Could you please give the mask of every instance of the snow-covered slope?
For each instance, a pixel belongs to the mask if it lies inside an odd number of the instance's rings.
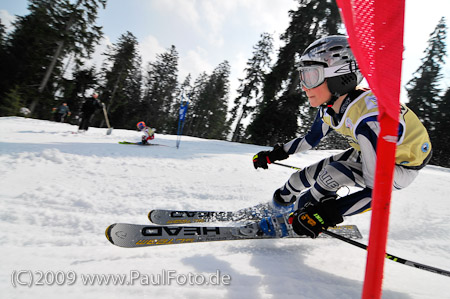
[[[270,200],[274,190],[285,182],[293,170],[274,165],[268,170],[255,170],[251,162],[252,155],[265,147],[187,137],[183,136],[180,149],[175,148],[176,136],[158,134],[154,142],[167,146],[144,147],[118,144],[121,140],[138,141],[141,135],[136,131],[116,130],[106,136],[106,129],[92,128],[84,134],[73,134],[77,128],[71,125],[39,120],[10,117],[0,118],[0,254],[1,258],[0,293],[2,298],[126,298],[132,297],[157,298],[360,298],[364,277],[366,252],[338,240],[314,240],[244,241],[178,245],[149,248],[125,249],[112,246],[103,235],[106,227],[114,222],[148,223],[147,212],[153,208],[234,210]],[[388,253],[450,271],[450,170],[429,165],[420,173],[413,186],[393,194]],[[450,298],[449,278],[386,260],[382,298]],[[136,278],[133,284],[115,285],[85,284],[89,274],[116,274]],[[329,155],[329,151],[311,151],[288,159],[286,163],[302,167]],[[345,223],[357,224],[364,236],[362,242],[367,243],[370,219],[370,213],[347,218]],[[224,280],[217,286],[214,276]],[[212,278],[212,284],[201,283]],[[228,275],[232,281],[226,286]]]

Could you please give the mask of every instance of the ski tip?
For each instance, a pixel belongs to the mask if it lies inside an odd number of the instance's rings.
[[[152,210],[148,213],[148,217],[149,221],[153,222],[152,217],[153,210]]]
[[[175,223],[177,222],[172,222],[165,217],[162,217],[161,214],[161,210],[151,210],[148,214],[148,220],[154,224],[160,225],[177,224],[181,224],[181,222]],[[187,222],[183,222],[184,225]]]
[[[155,224],[161,225],[165,225],[169,223],[162,222],[160,218],[161,218],[161,216],[158,212],[158,210],[152,210],[148,213],[148,217],[149,221]]]
[[[117,224],[113,224],[109,226],[108,226],[105,231],[106,238],[113,244],[114,244],[114,243],[111,237],[111,232],[112,228]]]

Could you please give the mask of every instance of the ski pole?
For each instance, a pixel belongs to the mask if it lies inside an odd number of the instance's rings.
[[[283,163],[273,162],[272,164],[278,165],[281,166],[286,167],[300,171],[303,169],[301,168],[300,168],[284,164]]]
[[[409,266],[442,275],[450,277],[450,271],[448,271],[440,269],[430,266],[411,261],[386,253],[385,257],[390,260]],[[345,242],[363,249],[366,250],[368,246],[337,234],[326,230],[324,230],[323,233]]]
[[[107,131],[107,135],[110,135],[112,131],[113,128],[110,125],[107,113],[105,106],[105,105],[103,102],[102,105],[104,114],[108,129]]]

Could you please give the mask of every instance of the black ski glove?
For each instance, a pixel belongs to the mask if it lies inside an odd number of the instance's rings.
[[[305,235],[312,238],[316,238],[322,231],[327,229],[330,226],[334,226],[339,223],[343,222],[343,218],[338,209],[336,199],[335,197],[329,197],[314,205],[310,204],[296,211],[289,217],[289,221],[292,225],[294,232],[300,235]]]
[[[260,167],[264,169],[268,169],[268,164],[270,164],[275,161],[279,160],[283,160],[289,157],[289,155],[284,151],[283,146],[282,144],[276,144],[272,150],[270,151],[262,151],[253,156],[253,161],[254,167],[256,170],[259,166]]]

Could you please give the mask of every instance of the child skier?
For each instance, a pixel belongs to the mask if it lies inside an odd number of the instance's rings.
[[[357,63],[351,51],[345,36],[330,36],[315,41],[305,50],[300,59],[300,78],[302,87],[312,107],[320,107],[310,130],[305,136],[297,138],[283,145],[277,145],[270,151],[259,152],[253,158],[254,167],[266,169],[271,162],[288,158],[292,154],[306,151],[316,146],[323,137],[333,130],[346,137],[351,147],[340,153],[325,159],[293,174],[285,184],[274,192],[272,202],[268,204],[273,215],[294,211],[288,219],[297,234],[314,238],[327,227],[335,225],[343,221],[343,216],[350,216],[370,210],[376,162],[376,148],[380,127],[377,119],[378,113],[377,97],[369,90],[357,88],[362,79]],[[401,104],[393,189],[399,190],[410,185],[419,172],[429,161],[432,153],[430,140],[427,131],[418,118],[409,108]],[[336,191],[343,186],[357,186],[362,190],[337,199]]]
[[[142,140],[140,143],[144,145],[147,144],[149,140],[153,140],[155,138],[155,134],[154,134],[156,130],[155,128],[151,128],[147,126],[146,126],[145,122],[142,121],[137,123],[137,127],[140,131],[144,133],[143,137],[142,135]]]

